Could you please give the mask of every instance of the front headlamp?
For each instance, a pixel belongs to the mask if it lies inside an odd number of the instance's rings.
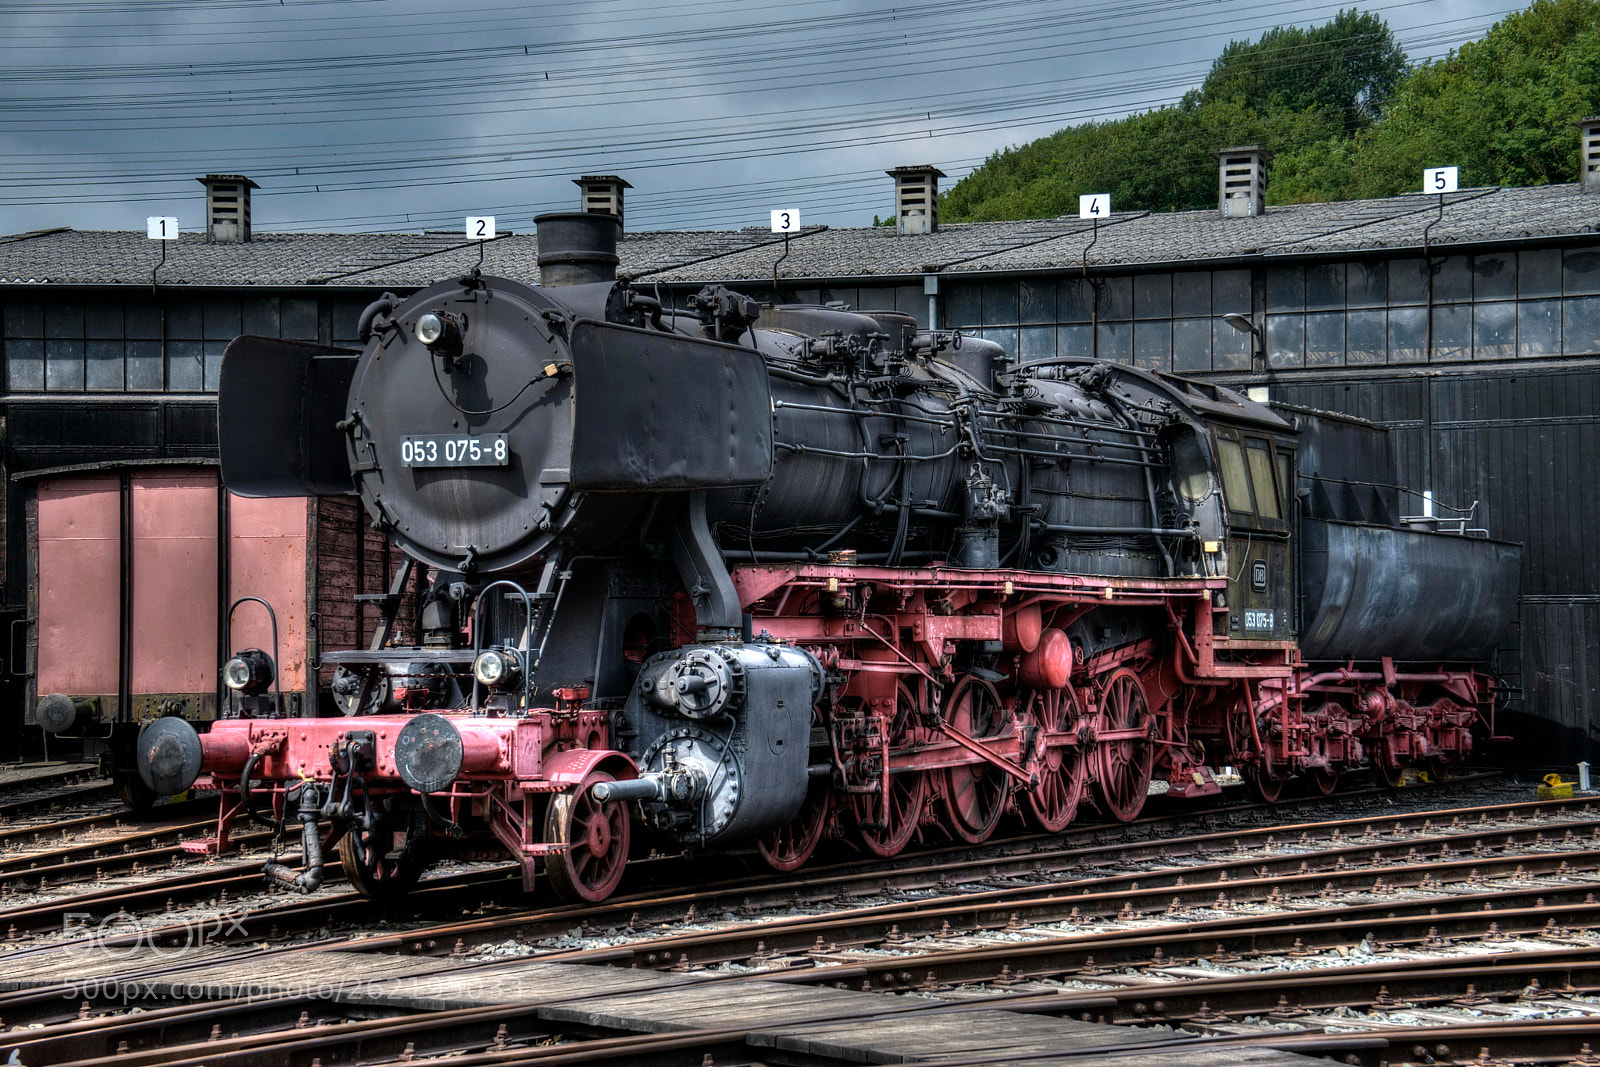
[[[473,664],[474,675],[479,683],[491,689],[502,689],[509,688],[516,684],[520,671],[520,658],[515,651],[507,649],[492,649],[481,652]]]
[[[271,657],[259,649],[248,649],[229,659],[222,669],[222,680],[227,687],[242,694],[263,694],[274,680],[274,669]]]

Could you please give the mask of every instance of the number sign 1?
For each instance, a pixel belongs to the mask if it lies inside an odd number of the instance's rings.
[[[1458,188],[1458,166],[1424,169],[1424,192],[1441,194],[1456,192]]]
[[[175,217],[147,217],[147,238],[154,240],[179,240],[179,220]]]
[[[1079,195],[1079,215],[1081,219],[1102,220],[1108,218],[1111,212],[1110,194],[1106,193]]]
[[[778,233],[789,233],[801,231],[800,218],[797,210],[787,209],[771,211],[771,232]]]
[[[483,241],[496,238],[496,219],[492,216],[484,217],[466,217],[465,221],[466,235],[469,240]]]

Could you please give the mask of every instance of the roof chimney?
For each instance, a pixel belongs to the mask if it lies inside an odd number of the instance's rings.
[[[197,180],[206,187],[207,241],[215,243],[245,243],[251,239],[251,225],[250,202],[251,191],[260,186],[243,175],[208,175]]]
[[[1265,212],[1266,164],[1272,154],[1259,146],[1251,145],[1226,148],[1216,153],[1219,158],[1219,208],[1223,217],[1252,217]]]
[[[1580,178],[1583,193],[1600,193],[1600,116],[1590,116],[1580,120],[1578,124],[1580,131]]]
[[[947,175],[932,165],[898,167],[885,172],[895,179],[895,205],[898,234],[905,235],[934,233],[938,228],[937,200],[938,179]]]
[[[627,181],[616,175],[587,175],[574,180],[580,187],[580,212],[608,213],[614,215],[620,224],[624,215],[624,190],[632,187]]]

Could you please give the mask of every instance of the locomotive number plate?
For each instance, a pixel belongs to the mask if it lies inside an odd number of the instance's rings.
[[[510,450],[504,433],[480,436],[414,435],[403,437],[401,445],[401,462],[405,467],[418,467],[503,466],[509,464]]]
[[[1245,615],[1245,630],[1270,630],[1274,628],[1274,611],[1246,610]]]

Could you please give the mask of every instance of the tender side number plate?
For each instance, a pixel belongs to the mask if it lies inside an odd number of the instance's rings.
[[[404,466],[414,467],[503,466],[509,464],[510,450],[504,433],[479,436],[418,435],[404,436],[401,446],[401,461]]]
[[[1270,630],[1274,628],[1274,611],[1246,610],[1245,615],[1245,630]]]

